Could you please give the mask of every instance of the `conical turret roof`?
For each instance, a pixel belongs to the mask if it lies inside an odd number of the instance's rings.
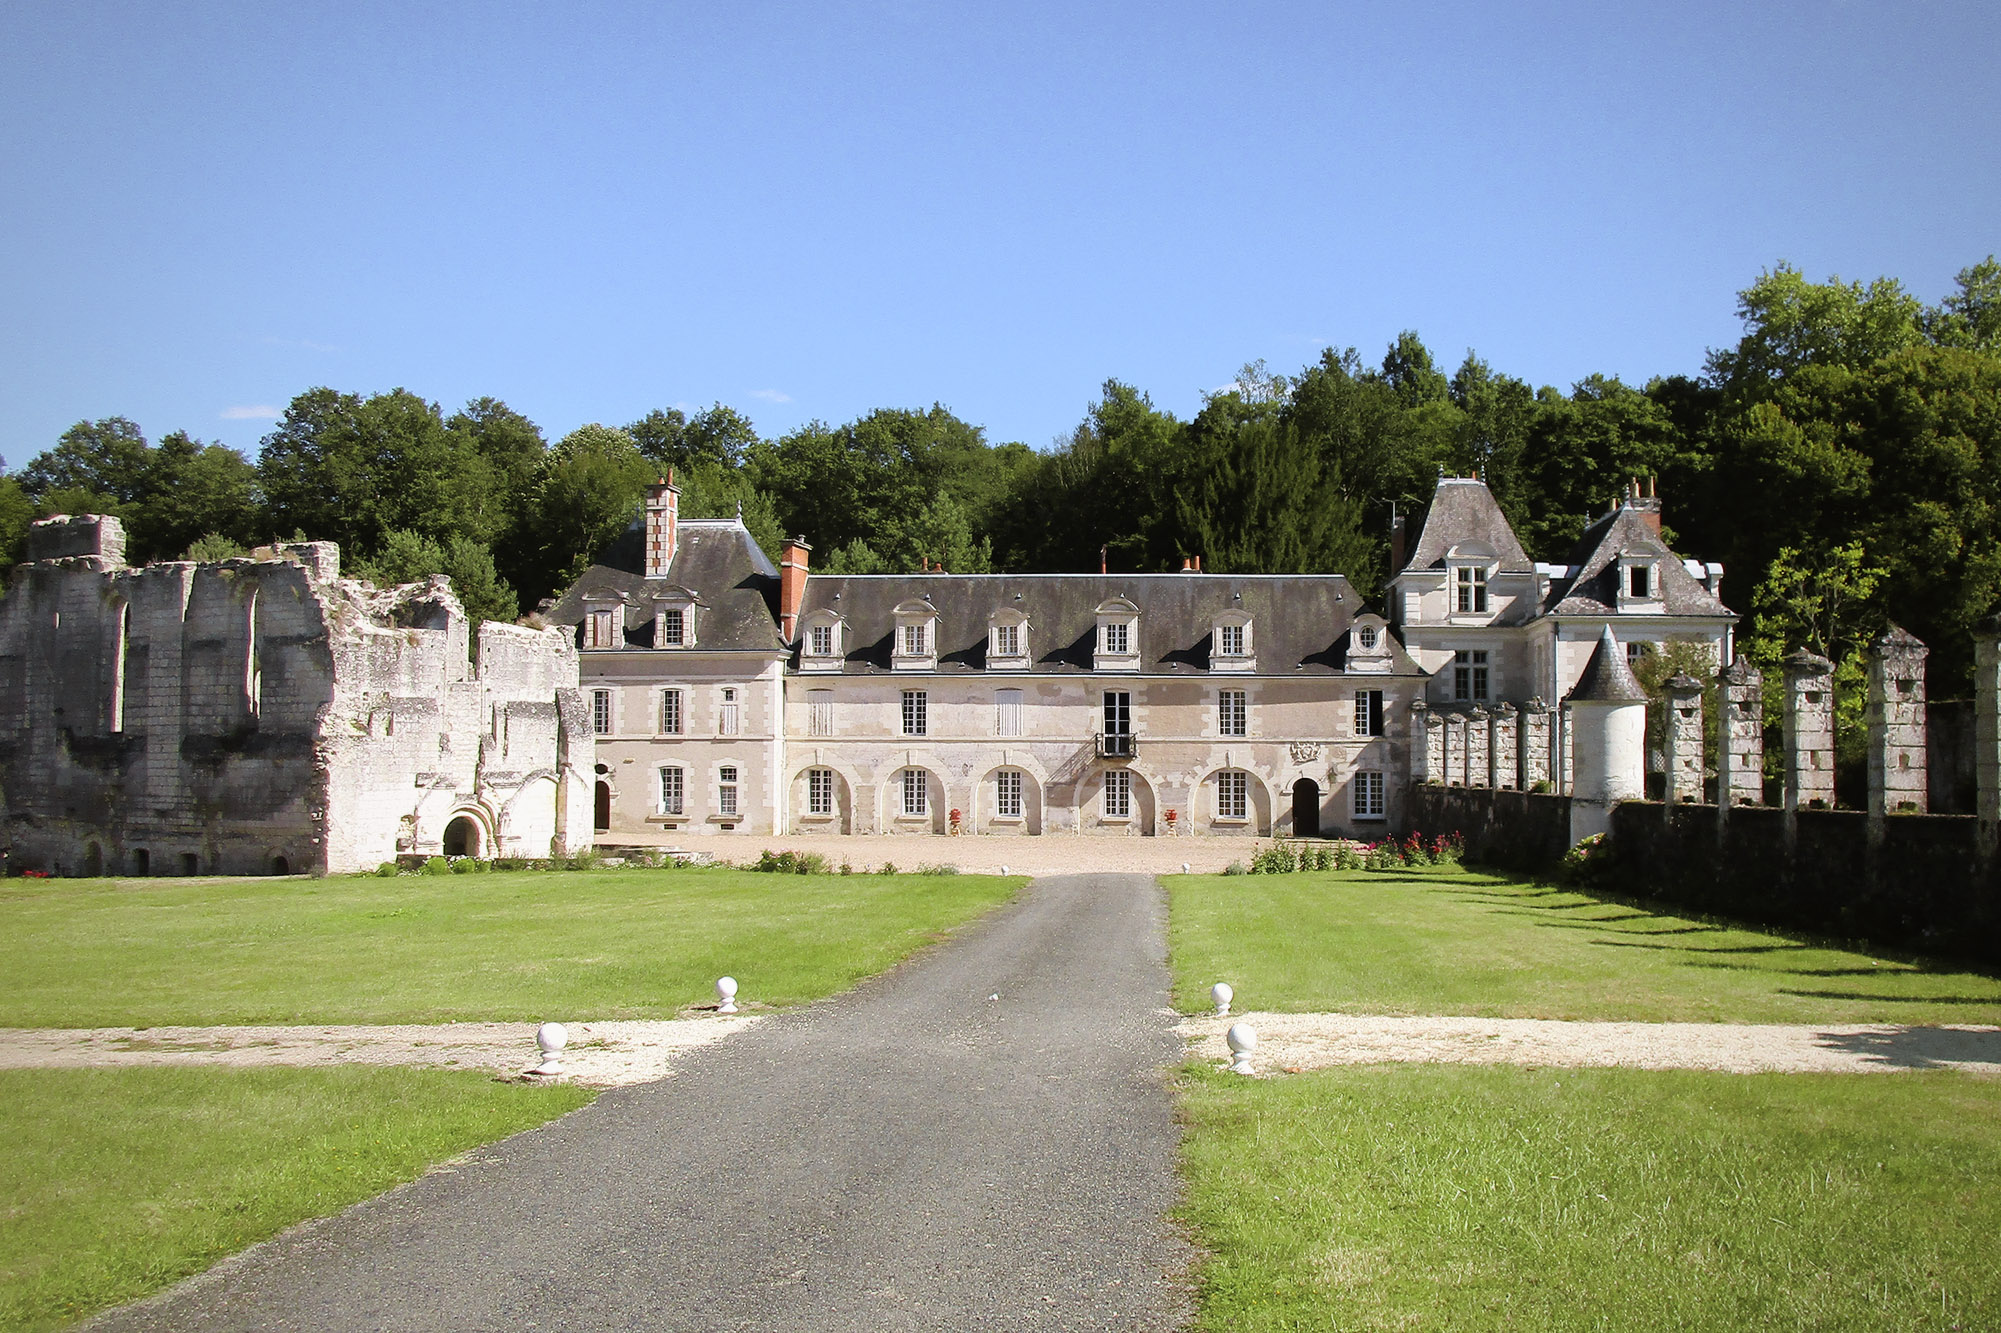
[[[1606,703],[1645,702],[1647,697],[1628,665],[1623,651],[1608,625],[1602,628],[1599,642],[1585,669],[1568,697],[1571,702],[1599,702]]]

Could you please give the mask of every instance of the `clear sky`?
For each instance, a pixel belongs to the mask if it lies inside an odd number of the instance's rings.
[[[317,384],[366,393],[402,385],[447,407],[492,394],[539,422],[552,441],[583,422],[625,423],[658,406],[735,405],[770,436],[807,421],[940,401],[999,440],[1045,445],[1074,426],[1106,377],[1125,379],[1184,416],[1250,359],[1284,372],[1351,343],[1372,363],[1401,328],[1416,328],[1449,371],[1468,350],[1535,384],[1698,371],[1706,348],[1735,340],[1734,293],[1781,259],[1817,278],[1895,276],[1928,301],[2001,242],[2001,6],[1992,2],[1624,3],[638,4],[99,3],[9,0],[0,10],[0,452],[16,468],[77,419],[129,415],[155,439],[177,427],[251,452],[289,397]]]

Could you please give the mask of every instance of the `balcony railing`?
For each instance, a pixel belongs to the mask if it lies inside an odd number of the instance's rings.
[[[1136,756],[1136,737],[1130,733],[1101,733],[1096,734],[1098,757],[1107,758],[1131,759]]]

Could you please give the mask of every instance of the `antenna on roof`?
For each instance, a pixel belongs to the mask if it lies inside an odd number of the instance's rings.
[[[736,520],[740,525],[743,520],[743,500],[739,497],[737,501],[736,510]]]

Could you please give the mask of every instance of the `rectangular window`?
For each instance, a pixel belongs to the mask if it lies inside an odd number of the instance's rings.
[[[1454,655],[1454,697],[1459,700],[1484,701],[1488,699],[1489,683],[1488,652],[1484,650],[1457,650]]]
[[[901,693],[901,710],[902,734],[909,736],[921,736],[928,734],[928,701],[926,691],[906,690]]]
[[[808,770],[808,814],[828,817],[834,813],[834,775],[831,769],[816,768]]]
[[[718,790],[717,813],[726,816],[735,816],[738,812],[738,769],[734,766],[721,766],[718,772]]]
[[[740,733],[740,717],[737,689],[725,687],[721,691],[719,726],[719,735],[732,736]]]
[[[1484,613],[1488,610],[1487,587],[1487,572],[1484,567],[1461,566],[1456,569],[1456,607],[1458,612],[1473,614]]]
[[[1240,771],[1226,771],[1217,776],[1217,815],[1219,819],[1240,820],[1247,818],[1247,775]]]
[[[1636,640],[1626,644],[1626,651],[1629,667],[1637,668],[1648,654],[1653,651],[1653,646],[1650,642]]]
[[[1379,737],[1384,734],[1383,711],[1383,693],[1379,690],[1357,690],[1354,695],[1353,734],[1359,737]]]
[[[681,646],[684,642],[684,632],[685,622],[683,609],[669,609],[662,612],[661,620],[662,642],[663,646]]]
[[[1223,625],[1217,629],[1217,650],[1220,655],[1229,656],[1242,656],[1244,652],[1244,628],[1239,625]]]
[[[1124,769],[1114,769],[1106,771],[1104,793],[1104,816],[1109,819],[1125,819],[1131,816],[1131,773]]]
[[[610,735],[612,730],[612,690],[594,690],[592,698],[593,729],[596,735]]]
[[[680,815],[684,813],[684,772],[682,768],[669,766],[659,769],[660,789],[660,813],[667,815]]]
[[[1242,737],[1247,735],[1247,718],[1246,691],[1224,690],[1218,694],[1218,734],[1227,737]]]
[[[834,734],[834,695],[832,690],[813,690],[808,693],[809,707],[809,733],[816,736],[830,736]]]
[[[1018,771],[1000,771],[996,776],[996,813],[1000,817],[1013,819],[1023,817],[1023,793],[1022,774]]]
[[[1130,653],[1130,625],[1123,622],[1105,624],[1103,628],[1104,652],[1109,655],[1124,655]]]
[[[1023,691],[1016,689],[1002,689],[995,692],[995,735],[1003,737],[1017,737],[1022,735],[1022,705]]]
[[[923,623],[903,626],[904,656],[926,656],[927,628]]]
[[[1353,815],[1357,820],[1384,818],[1384,775],[1381,771],[1365,770],[1356,772],[1353,782]]]
[[[996,656],[1011,657],[1020,655],[1020,626],[1011,624],[995,626],[993,630],[993,651]]]
[[[1635,565],[1630,568],[1630,597],[1637,599],[1647,599],[1650,595],[1650,568],[1645,565]]]
[[[684,723],[683,692],[677,689],[667,689],[661,694],[660,729],[661,733],[667,735],[679,735],[683,733]]]
[[[809,650],[811,655],[824,657],[833,655],[833,626],[821,624],[811,627],[809,634]]]
[[[618,618],[620,614],[615,610],[592,610],[587,619],[586,646],[593,648],[609,648],[619,646],[622,636],[619,632]]]
[[[905,769],[902,774],[902,811],[905,816],[924,816],[928,811],[927,775],[921,769]]]

